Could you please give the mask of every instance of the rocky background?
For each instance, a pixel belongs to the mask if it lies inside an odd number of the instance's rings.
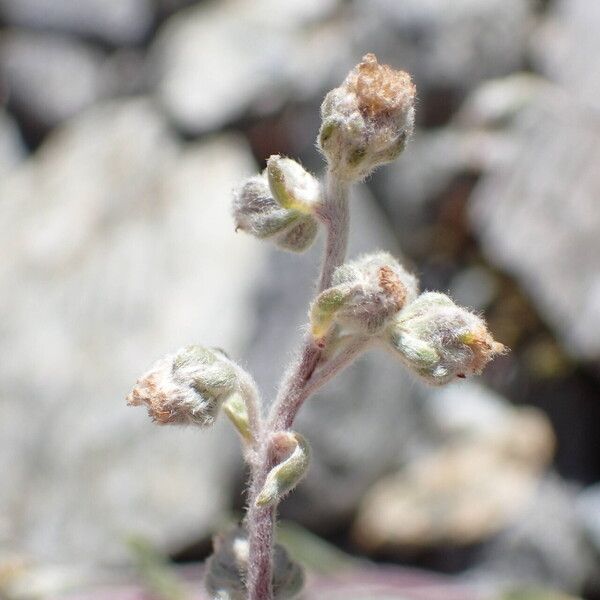
[[[590,600],[600,598],[600,197],[600,2],[587,0],[0,0],[0,598],[51,598],[89,577],[132,563],[132,536],[178,561],[201,560],[209,553],[211,533],[243,508],[243,471],[233,434],[224,422],[208,433],[153,428],[141,411],[127,410],[123,399],[139,374],[158,356],[192,341],[221,346],[252,370],[268,397],[300,335],[317,268],[318,247],[307,256],[284,255],[234,232],[229,215],[230,189],[240,179],[261,167],[272,152],[296,156],[316,172],[323,164],[314,147],[321,99],[367,51],[413,75],[419,90],[417,133],[401,160],[378,172],[354,194],[351,254],[378,247],[400,254],[421,277],[423,289],[449,291],[456,300],[486,314],[495,337],[512,349],[479,379],[437,390],[421,387],[385,355],[368,355],[304,408],[298,426],[315,449],[309,478],[282,506],[282,514],[351,555],[460,575],[462,581],[494,591],[533,586],[551,587]],[[566,598],[566,595],[515,595],[504,598]]]

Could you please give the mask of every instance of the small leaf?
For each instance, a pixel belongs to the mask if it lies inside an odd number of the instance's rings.
[[[310,460],[310,448],[306,438],[295,432],[279,432],[273,436],[273,443],[276,453],[282,453],[284,457],[268,474],[264,485],[256,500],[257,506],[270,506],[276,504],[289,492],[293,489],[306,474]]]

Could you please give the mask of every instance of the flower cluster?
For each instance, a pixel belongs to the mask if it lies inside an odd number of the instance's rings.
[[[320,200],[321,194],[320,182],[298,163],[291,159],[274,155],[269,158],[266,169],[262,174],[246,179],[234,193],[233,214],[236,230],[242,230],[260,239],[271,239],[281,249],[297,252],[305,251],[313,243],[318,231],[318,223],[313,213]]]
[[[494,356],[504,351],[502,344],[494,341],[483,320],[466,309],[456,305],[449,297],[441,293],[427,292],[417,296],[417,281],[390,254],[379,252],[342,265],[334,273],[332,286],[320,294],[311,305],[310,315],[313,337],[317,345],[323,346],[333,330],[339,335],[367,335],[382,342],[391,350],[417,375],[434,385],[442,385],[457,377],[461,378],[479,373]]]
[[[240,436],[251,479],[245,524],[214,538],[214,552],[206,567],[206,588],[214,600],[284,600],[300,594],[305,575],[274,540],[273,527],[277,505],[305,477],[310,464],[311,450],[306,438],[290,429],[303,402],[376,341],[394,354],[413,372],[435,386],[480,372],[493,356],[504,351],[503,346],[493,340],[482,318],[457,305],[444,294],[428,292],[419,295],[418,280],[390,255],[381,251],[344,263],[348,241],[350,184],[366,177],[378,166],[396,159],[403,150],[414,126],[415,87],[407,73],[379,64],[374,54],[367,54],[339,86],[326,95],[321,108],[322,122],[317,142],[328,163],[325,186],[294,160],[273,154],[263,172],[247,179],[234,191],[233,214],[236,229],[275,243],[278,248],[301,253],[312,244],[322,224],[327,236],[317,296],[310,306],[310,329],[296,360],[289,365],[269,416],[251,376],[219,350],[191,345],[156,362],[137,382],[127,399],[129,405],[146,407],[151,418],[159,424],[192,424],[203,428],[212,424],[221,408]]]
[[[151,419],[159,424],[194,425],[205,427],[212,425],[222,404],[236,389],[237,379],[235,366],[221,351],[193,345],[184,348],[159,360],[140,378],[127,398],[127,403],[132,406],[145,406]]]
[[[386,65],[380,65],[374,54],[366,54],[362,60],[348,75],[342,85],[328,93],[321,107],[322,123],[318,139],[319,147],[328,160],[330,167],[343,179],[350,181],[364,178],[376,167],[396,159],[403,150],[414,126],[414,106],[416,89],[408,73],[395,70]]]
[[[392,256],[384,252],[370,254],[338,267],[332,277],[332,287],[325,290],[316,298],[311,307],[310,314],[313,335],[319,345],[334,324],[342,326],[353,333],[376,334],[390,318],[416,297],[418,291],[416,278],[405,270]]]

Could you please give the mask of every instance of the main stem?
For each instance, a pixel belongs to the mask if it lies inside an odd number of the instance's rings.
[[[299,358],[286,372],[268,419],[261,427],[258,465],[253,470],[249,498],[249,506],[246,518],[249,532],[249,560],[247,585],[249,593],[248,600],[272,600],[272,556],[276,507],[258,507],[255,502],[274,463],[270,445],[272,434],[291,427],[298,411],[307,397],[305,390],[320,360],[322,350],[315,345],[309,333],[303,342]],[[348,183],[329,171],[326,178],[323,200],[316,214],[326,227],[327,234],[325,250],[318,287],[318,293],[331,286],[333,271],[344,262],[347,248],[349,228]]]

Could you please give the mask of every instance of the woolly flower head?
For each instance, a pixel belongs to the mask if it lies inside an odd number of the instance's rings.
[[[416,89],[408,73],[395,70],[388,66],[379,64],[374,54],[366,54],[362,60],[348,75],[342,85],[328,93],[321,107],[322,123],[318,139],[318,143],[330,166],[341,177],[348,180],[362,179],[378,166],[394,160],[403,150],[414,126],[414,108]]]
[[[442,385],[457,377],[461,378],[474,374],[479,374],[493,357],[506,351],[504,346],[493,339],[485,323],[480,317],[457,305],[446,295],[434,292],[428,292],[423,294],[398,314],[387,333],[389,343],[411,370],[432,384]]]
[[[237,381],[234,365],[219,350],[204,348],[200,346],[189,346],[159,360],[140,378],[127,398],[127,403],[132,406],[145,406],[151,419],[159,424],[194,425],[204,427],[212,425],[223,401],[235,390]]]
[[[313,243],[318,231],[318,223],[312,212],[320,197],[320,185],[316,179],[295,161],[275,155],[269,158],[267,169],[260,175],[254,176],[246,180],[234,191],[233,214],[236,230],[242,230],[260,239],[272,239],[280,249],[298,252],[306,250]]]
[[[335,323],[354,333],[375,334],[380,330],[408,303],[416,298],[418,285],[415,277],[404,269],[393,256],[383,251],[363,256],[337,268],[332,279],[332,287],[325,290],[316,298],[311,307],[310,314],[313,336],[319,343]]]

